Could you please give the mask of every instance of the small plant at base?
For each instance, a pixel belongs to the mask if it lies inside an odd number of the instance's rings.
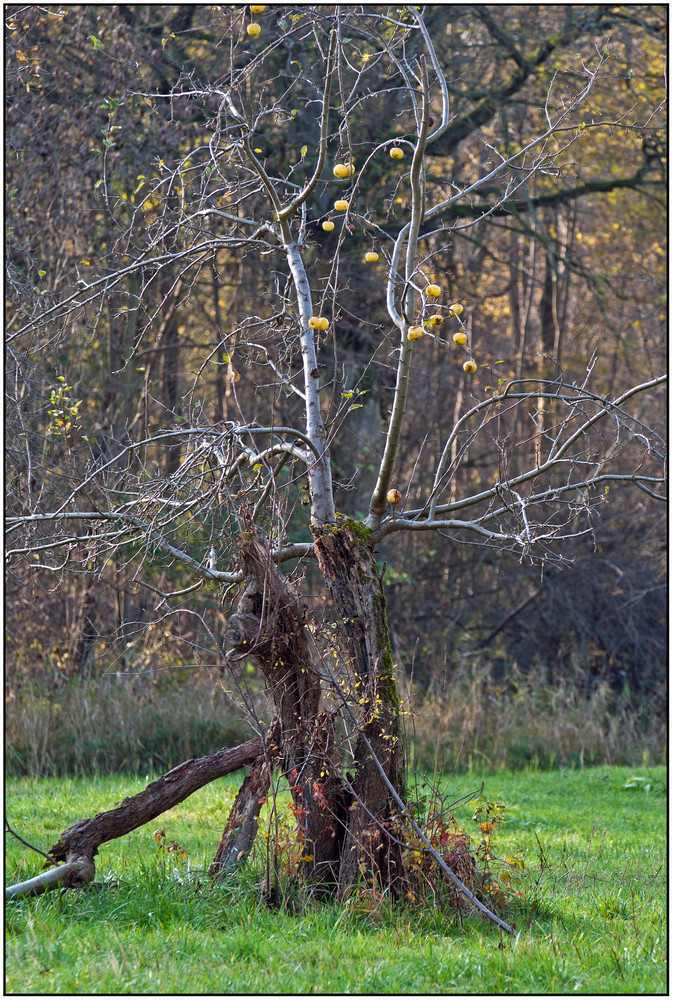
[[[521,850],[505,859],[497,859],[493,851],[492,839],[495,833],[505,822],[505,805],[494,800],[486,800],[481,798],[468,803],[475,808],[472,818],[480,830],[482,839],[475,853],[476,858],[486,864],[482,877],[483,891],[488,894],[490,900],[500,908],[505,904],[506,894],[519,903],[524,903],[523,890],[516,889],[525,866]],[[503,866],[498,870],[494,870],[490,863],[494,861],[499,861]]]
[[[184,860],[187,856],[187,850],[183,847],[175,840],[171,840],[166,844],[166,833],[165,829],[160,829],[155,831],[153,835],[157,845],[157,849],[161,851],[165,850],[168,853],[174,853]]]

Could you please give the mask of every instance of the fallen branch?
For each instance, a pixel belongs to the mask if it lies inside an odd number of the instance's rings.
[[[80,858],[59,866],[23,882],[5,888],[5,899],[9,900],[22,897],[39,895],[53,888],[82,888],[92,880],[95,872],[95,867],[92,860]]]
[[[93,859],[103,843],[116,839],[142,826],[183,801],[200,788],[217,779],[240,768],[251,764],[264,753],[264,739],[257,737],[234,748],[222,749],[211,755],[184,762],[149,785],[137,795],[126,799],[116,808],[81,821],[66,830],[48,853],[55,863],[64,860],[65,864],[27,881],[5,888],[5,899],[11,899],[26,895],[34,895],[59,886],[70,888],[87,884],[93,877],[95,870]]]

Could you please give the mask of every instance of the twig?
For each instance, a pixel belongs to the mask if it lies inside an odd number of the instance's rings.
[[[36,847],[25,840],[12,829],[5,815],[5,830],[12,835],[23,844],[23,845],[40,854],[48,860],[51,864],[56,865],[57,861],[52,857],[37,847]]]

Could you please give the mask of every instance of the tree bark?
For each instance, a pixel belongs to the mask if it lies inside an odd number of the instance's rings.
[[[184,762],[149,785],[138,795],[126,798],[117,808],[81,821],[66,830],[48,853],[56,862],[66,862],[49,872],[30,880],[5,888],[6,899],[27,895],[35,895],[57,886],[72,887],[84,885],[92,879],[95,872],[93,860],[102,844],[120,837],[145,824],[184,800],[200,788],[229,773],[254,762],[265,753],[265,740],[259,736],[233,748],[223,749],[205,757]]]
[[[400,703],[395,678],[383,587],[370,541],[371,532],[350,519],[335,527],[328,526],[314,533],[317,559],[335,605],[335,615],[346,651],[352,690],[346,693],[351,706],[348,712],[358,723],[352,786],[355,794],[350,804],[348,826],[343,846],[339,874],[339,896],[346,897],[361,877],[397,895],[405,882],[401,848],[386,833],[386,829],[399,832],[399,809],[384,786],[370,747],[394,788],[404,798],[404,756],[400,727]]]

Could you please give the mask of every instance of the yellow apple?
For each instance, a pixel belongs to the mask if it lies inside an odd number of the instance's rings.
[[[455,344],[462,345],[466,344],[467,340],[466,335],[462,332],[458,332],[453,335],[453,341]]]
[[[435,314],[430,316],[428,320],[428,326],[438,326],[444,321],[444,317],[440,314]]]
[[[421,338],[424,334],[422,327],[411,327],[408,331],[407,336],[408,340],[413,342]]]
[[[347,165],[340,163],[336,163],[333,169],[333,173],[335,177],[340,178],[347,178],[350,174],[350,169]]]
[[[327,330],[329,326],[329,320],[325,317],[320,317],[319,320],[318,328],[323,331]]]
[[[387,501],[392,504],[399,504],[402,500],[402,496],[400,492],[396,489],[391,489],[387,494]]]
[[[327,232],[331,232],[334,228],[334,224],[331,220],[327,220],[322,223],[322,229]]]
[[[463,307],[460,303],[450,305],[449,311],[456,316],[460,316],[464,311]]]
[[[374,251],[370,251],[365,254],[365,262],[376,262],[379,258],[378,253]]]
[[[390,157],[397,160],[402,159],[404,155],[404,151],[399,147],[395,146],[390,149]]]
[[[334,209],[337,211],[347,211],[349,206],[348,201],[340,199],[334,203]]]
[[[251,5],[250,9],[252,13],[260,13],[264,11],[266,5]]]
[[[260,34],[261,30],[260,25],[252,21],[247,27],[247,33],[250,37],[255,38]]]
[[[434,284],[429,284],[425,290],[425,293],[428,297],[435,298],[439,297],[441,294],[441,289],[438,285]]]
[[[469,374],[473,374],[477,369],[477,364],[472,360],[464,362],[463,367],[464,371]]]

